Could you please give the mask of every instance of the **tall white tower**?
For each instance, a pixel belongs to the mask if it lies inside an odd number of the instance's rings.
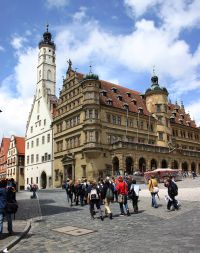
[[[56,48],[54,43],[52,40],[52,36],[48,29],[48,24],[47,29],[43,35],[43,39],[39,42],[39,52],[38,59],[37,76],[36,93],[34,97],[33,103],[30,114],[28,119],[26,131],[25,148],[25,185],[36,183],[41,188],[47,188],[52,187],[53,181],[52,182],[53,170],[53,131],[52,127],[53,115],[54,110],[57,100],[55,96],[56,77],[55,50]]]
[[[50,32],[48,30],[48,26],[47,24],[47,29],[45,33],[43,35],[43,39],[40,41],[39,46],[38,64],[37,71],[37,98],[41,97],[41,92],[45,93],[45,89],[48,93],[48,94],[55,95],[56,74],[55,53],[55,45],[53,41],[52,40],[52,36]]]

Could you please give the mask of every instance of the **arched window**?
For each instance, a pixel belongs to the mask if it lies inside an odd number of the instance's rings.
[[[51,80],[51,71],[49,69],[47,72],[47,80]]]
[[[144,158],[142,156],[139,160],[139,170],[142,174],[143,173],[146,171],[146,162]]]
[[[118,157],[114,157],[112,161],[113,169],[113,174],[115,175],[119,175],[119,161]]]

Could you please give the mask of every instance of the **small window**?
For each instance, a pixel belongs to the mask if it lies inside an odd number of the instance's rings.
[[[50,140],[50,134],[48,134],[47,137],[47,141],[49,144]]]
[[[158,139],[162,141],[163,139],[163,132],[159,132],[158,134],[159,134],[158,138],[160,138]]]

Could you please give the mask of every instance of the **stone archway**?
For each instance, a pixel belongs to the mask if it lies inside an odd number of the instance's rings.
[[[188,163],[187,162],[183,162],[182,165],[182,171],[187,172],[188,172]]]
[[[154,159],[152,159],[151,162],[151,168],[150,169],[152,170],[157,169],[157,161]]]
[[[161,168],[168,168],[168,165],[166,160],[164,158],[161,163]]]
[[[126,168],[126,172],[128,175],[132,175],[133,173],[133,161],[132,157],[128,156],[127,158],[126,156],[125,164]]]
[[[197,172],[196,171],[196,165],[193,161],[191,164],[191,171]]]
[[[142,156],[139,160],[139,170],[142,174],[143,173],[146,171],[146,161]]]
[[[45,189],[47,186],[47,177],[46,172],[43,171],[41,174],[41,185],[42,189]]]
[[[171,168],[174,169],[178,169],[179,167],[179,165],[177,161],[175,160],[173,160],[171,164]]]
[[[113,172],[114,175],[119,175],[120,174],[119,169],[119,161],[118,157],[115,156],[112,160]]]

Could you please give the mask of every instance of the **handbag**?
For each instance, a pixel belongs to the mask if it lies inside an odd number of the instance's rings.
[[[154,186],[153,189],[153,193],[158,193],[159,192],[159,188]]]
[[[118,196],[118,203],[123,203],[124,201],[124,195],[120,194]]]
[[[16,213],[18,209],[18,205],[16,201],[12,202],[8,202],[5,207],[5,212],[8,213]]]

